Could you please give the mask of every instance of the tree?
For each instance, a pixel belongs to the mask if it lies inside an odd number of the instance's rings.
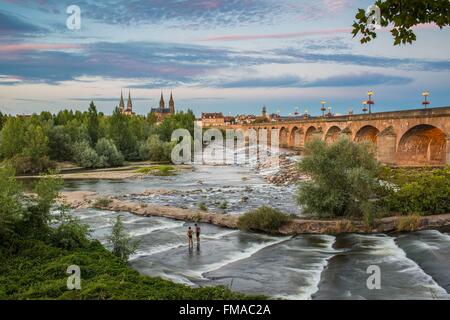
[[[90,145],[87,141],[82,141],[74,144],[73,149],[74,160],[76,164],[84,168],[98,168],[104,166],[102,161],[94,149]]]
[[[21,185],[16,181],[14,169],[10,167],[0,167],[0,242],[7,240],[14,232],[14,225],[22,218],[24,211],[21,202],[22,192]]]
[[[49,151],[51,159],[59,161],[69,161],[73,159],[72,149],[73,141],[72,137],[69,130],[67,126],[59,125],[52,127],[49,133],[49,147],[50,151]]]
[[[381,26],[386,27],[393,23],[391,33],[394,38],[394,45],[411,43],[416,40],[416,36],[412,28],[420,24],[426,24],[433,23],[441,29],[450,25],[450,5],[448,0],[378,0],[374,3],[381,9]],[[364,44],[371,41],[377,37],[376,31],[370,27],[371,22],[364,9],[359,9],[353,25],[353,34],[355,38],[360,32],[362,37],[360,42]]]
[[[10,159],[17,154],[24,148],[25,144],[25,138],[24,134],[26,130],[26,123],[25,119],[17,117],[10,117],[6,122],[1,132],[0,139],[0,153],[2,157],[6,159]]]
[[[315,215],[321,218],[327,218],[349,216],[362,216],[370,211],[370,199],[375,193],[378,183],[377,179],[378,165],[368,144],[357,144],[352,142],[347,138],[342,138],[331,145],[317,139],[306,146],[304,159],[299,164],[300,171],[307,174],[311,177],[310,181],[300,182],[297,197],[298,203],[303,207],[305,212]]]
[[[109,126],[109,135],[118,149],[127,160],[134,160],[138,159],[138,149],[137,142],[135,137],[132,133],[130,129],[128,116],[122,114],[118,108],[116,108],[113,113],[110,119]]]
[[[92,146],[94,146],[97,142],[99,138],[99,121],[97,112],[96,107],[93,101],[92,101],[89,108],[88,113],[87,129],[91,142]]]
[[[129,256],[135,253],[138,246],[139,246],[139,242],[134,240],[130,238],[124,228],[122,220],[120,214],[116,219],[116,220],[113,226],[111,236],[107,239],[112,246],[112,251],[114,255],[115,255],[125,262],[128,262]]]
[[[1,131],[7,119],[7,116],[5,115],[0,111],[0,131]]]
[[[59,192],[63,185],[63,179],[57,176],[53,172],[47,175],[43,175],[39,181],[36,184],[34,188],[34,192],[36,196],[27,208],[21,225],[19,225],[18,230],[24,237],[28,237],[32,239],[48,239],[52,232],[52,229],[50,225],[53,218],[51,214],[51,210],[59,194]]]
[[[97,154],[101,159],[105,166],[120,166],[122,165],[124,160],[123,156],[117,149],[113,141],[105,138],[101,138],[98,142],[96,146],[96,150]]]

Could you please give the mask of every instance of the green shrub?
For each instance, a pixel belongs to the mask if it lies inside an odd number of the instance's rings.
[[[175,174],[174,172],[175,168],[173,166],[163,165],[159,165],[157,166],[152,166],[140,168],[136,170],[137,173],[146,174],[146,175],[151,174],[157,176],[171,176]]]
[[[115,145],[113,141],[105,138],[103,138],[98,141],[95,149],[97,154],[101,159],[102,165],[106,167],[113,167],[120,166],[124,163],[124,158],[122,154],[118,150]]]
[[[93,206],[96,208],[102,209],[103,208],[107,208],[112,202],[112,200],[107,198],[100,198],[95,201]]]
[[[199,210],[207,212],[208,210],[208,208],[204,202],[200,202],[198,206]]]
[[[76,164],[84,168],[99,168],[105,165],[96,152],[90,145],[87,141],[81,141],[83,142],[78,142],[74,144],[73,148],[74,160]]]
[[[305,213],[312,214],[320,218],[328,218],[352,216],[361,218],[371,205],[370,199],[374,197],[378,182],[376,178],[378,171],[378,164],[371,151],[371,147],[367,144],[357,144],[352,142],[347,138],[342,138],[330,145],[317,139],[307,144],[304,158],[299,164],[300,171],[310,176],[312,180],[300,182],[296,200],[303,208]]]
[[[139,246],[139,242],[134,240],[130,238],[124,228],[123,223],[120,216],[118,216],[114,225],[113,226],[111,234],[107,241],[111,244],[113,248],[112,250],[113,254],[125,262],[128,262],[129,256],[135,253],[138,246]]]
[[[39,241],[19,241],[14,253],[4,251],[0,252],[2,259],[0,259],[0,300],[10,299],[27,300],[39,299],[88,300],[214,300],[265,299],[261,296],[247,296],[243,294],[233,292],[223,287],[215,287],[193,288],[161,279],[141,275],[112,254],[96,241],[91,242],[88,247],[69,250],[54,247]],[[74,264],[80,266],[82,274],[81,290],[67,291],[67,267]]]
[[[73,250],[79,248],[85,248],[89,246],[90,241],[88,238],[88,234],[89,234],[87,225],[82,224],[77,220],[65,214],[64,214],[59,218],[60,224],[52,231],[51,238],[51,243],[56,247],[65,249],[69,250]]]
[[[278,233],[280,228],[292,220],[291,216],[284,213],[279,210],[264,206],[261,208],[247,212],[239,218],[238,225],[239,229],[246,231],[261,231],[274,234]]]
[[[219,206],[219,210],[220,209],[224,210],[228,208],[228,203],[227,201],[223,201]]]
[[[386,199],[391,211],[403,214],[417,213],[426,215],[431,214],[439,214],[450,213],[450,166],[444,169],[427,171],[413,171],[409,172],[404,170],[395,174],[395,181],[400,184],[397,190],[389,194]],[[397,181],[404,181],[400,183]]]
[[[16,181],[14,168],[9,167],[0,167],[0,243],[9,238],[14,232],[16,223],[23,218],[24,210],[21,203],[22,189],[21,185]]]

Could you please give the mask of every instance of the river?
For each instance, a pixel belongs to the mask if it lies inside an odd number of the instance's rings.
[[[277,237],[226,229],[202,223],[202,243],[189,252],[185,234],[190,223],[154,217],[142,217],[120,212],[130,236],[141,241],[138,250],[131,258],[130,265],[144,275],[159,276],[176,282],[194,286],[223,285],[237,291],[250,294],[263,294],[274,298],[291,299],[450,299],[450,234],[437,231],[427,231],[391,236],[382,234],[370,235],[349,234],[336,236],[326,235],[306,235],[294,237]],[[197,207],[199,203],[204,203],[210,211],[219,214],[239,214],[262,205],[269,205],[293,214],[302,215],[295,203],[295,187],[281,187],[269,185],[262,176],[250,167],[240,166],[200,166],[191,171],[168,177],[149,177],[120,181],[78,181],[66,182],[65,191],[83,190],[118,196],[129,201],[152,203],[188,208]],[[91,209],[82,209],[72,212],[83,222],[89,225],[92,236],[108,246],[106,239],[110,233],[112,224],[118,213]],[[381,273],[381,289],[369,290],[367,284],[368,266],[379,266]],[[171,191],[143,196],[138,194],[151,189]],[[225,200],[227,205],[225,210],[221,205]]]

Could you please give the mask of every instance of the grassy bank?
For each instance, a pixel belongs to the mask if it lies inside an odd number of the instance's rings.
[[[16,244],[14,252],[10,252],[6,249],[2,249],[0,264],[0,299],[101,299],[163,300],[167,299],[222,300],[257,298],[233,292],[223,287],[212,287],[195,289],[158,278],[143,276],[106,250],[99,242],[93,241],[88,247],[71,250],[66,250],[48,245],[39,241],[22,241]],[[71,265],[78,265],[81,270],[81,290],[69,291],[66,286],[67,278],[66,270]]]

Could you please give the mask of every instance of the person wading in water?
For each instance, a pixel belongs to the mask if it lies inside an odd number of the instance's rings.
[[[200,241],[200,236],[201,228],[196,224],[195,223],[195,228],[197,243],[201,242]]]
[[[191,227],[190,226],[187,232],[188,241],[189,245],[189,249],[192,249],[193,247],[193,231]]]

